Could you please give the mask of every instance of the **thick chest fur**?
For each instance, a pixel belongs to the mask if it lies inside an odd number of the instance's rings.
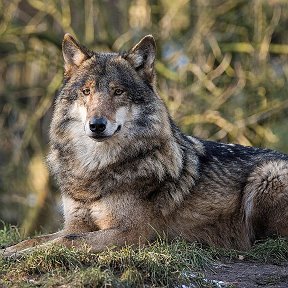
[[[89,201],[95,201],[112,194],[121,195],[129,192],[131,197],[134,195],[140,198],[145,199],[148,195],[159,188],[159,177],[164,179],[166,171],[162,167],[158,168],[159,164],[157,161],[152,162],[148,160],[146,161],[142,161],[137,158],[131,159],[131,161],[125,162],[120,165],[111,165],[99,171],[95,169],[96,170],[83,169],[83,166],[77,161],[72,160],[65,161],[62,158],[58,159],[60,168],[57,177],[60,184],[61,190],[64,195],[69,195],[72,199],[79,200],[84,202]],[[155,169],[159,169],[156,175]]]
[[[183,200],[182,193],[187,194],[190,186],[194,184],[194,180],[197,176],[197,158],[193,151],[183,150],[180,145],[172,141],[151,141],[145,144],[141,143],[136,147],[121,147],[121,143],[115,143],[110,146],[101,145],[89,146],[87,141],[71,140],[69,143],[67,140],[60,150],[58,146],[54,145],[50,151],[49,160],[50,166],[60,185],[62,193],[76,200],[87,201],[97,200],[107,195],[129,193],[141,199],[149,198],[151,196],[165,190],[165,194],[177,201]],[[175,188],[177,184],[180,189]],[[168,190],[171,190],[170,195]]]

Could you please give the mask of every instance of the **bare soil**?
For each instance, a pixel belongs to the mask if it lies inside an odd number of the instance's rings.
[[[288,288],[288,261],[284,263],[274,264],[244,261],[236,261],[230,262],[228,261],[223,263],[215,265],[212,270],[208,270],[204,271],[205,277],[210,283],[214,283],[216,287],[220,287],[251,288],[267,287],[284,288]]]

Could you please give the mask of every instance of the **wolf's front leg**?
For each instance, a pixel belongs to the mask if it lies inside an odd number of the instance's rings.
[[[102,251],[108,248],[117,247],[121,247],[125,245],[137,245],[147,243],[148,241],[153,239],[157,235],[152,235],[152,233],[139,233],[138,231],[128,230],[116,229],[108,229],[91,232],[76,234],[71,234],[63,235],[53,240],[43,244],[38,247],[41,248],[48,248],[57,245],[63,245],[67,247],[74,247],[78,249],[88,248],[90,251],[97,252]]]
[[[19,243],[1,250],[0,251],[0,255],[4,256],[5,257],[9,257],[13,255],[17,256],[17,254],[20,254],[22,250],[23,251],[33,247],[58,238],[65,234],[65,233],[64,229],[55,233],[44,235],[39,236],[29,239],[23,241]]]

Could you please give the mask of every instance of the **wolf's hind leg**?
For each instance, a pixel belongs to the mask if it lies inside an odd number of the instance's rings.
[[[249,227],[252,239],[257,239],[275,235],[288,237],[288,161],[282,160],[274,160],[265,163],[259,166],[253,171],[248,179],[248,183],[245,188],[244,193],[244,212],[246,223]]]

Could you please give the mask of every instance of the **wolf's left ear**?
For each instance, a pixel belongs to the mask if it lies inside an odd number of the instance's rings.
[[[84,47],[71,36],[70,34],[66,33],[63,40],[62,45],[63,59],[64,57],[65,66],[64,64],[65,74],[70,77],[72,73],[86,60],[91,57],[88,54],[88,50]]]
[[[156,53],[156,46],[155,41],[152,35],[148,35],[143,38],[142,38],[138,44],[137,44],[130,50],[125,58],[131,64],[141,77],[148,81],[152,84],[154,80],[154,65]]]

